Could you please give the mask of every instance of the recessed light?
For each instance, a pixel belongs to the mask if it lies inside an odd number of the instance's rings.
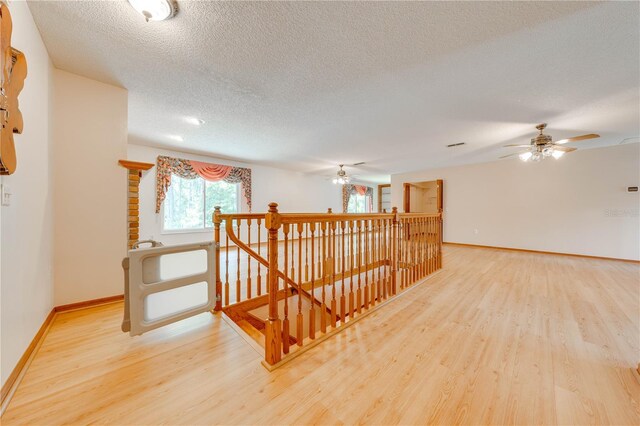
[[[185,121],[190,124],[194,125],[199,126],[205,123],[205,121],[201,119],[194,117],[185,117]]]
[[[175,0],[128,0],[132,7],[139,13],[144,16],[146,21],[160,21],[168,19],[174,16],[177,11],[177,4]]]
[[[183,142],[184,140],[182,136],[176,135],[167,135],[168,138],[178,142]]]

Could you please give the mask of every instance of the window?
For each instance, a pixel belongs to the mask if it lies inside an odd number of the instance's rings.
[[[164,217],[163,230],[168,231],[193,230],[213,228],[212,217],[215,205],[219,205],[224,213],[238,213],[239,189],[240,184],[228,183],[223,181],[209,182],[201,178],[191,179],[185,179],[172,174],[171,181],[163,206]]]
[[[349,213],[371,213],[371,197],[366,195],[352,194],[349,198],[348,206],[347,211]]]

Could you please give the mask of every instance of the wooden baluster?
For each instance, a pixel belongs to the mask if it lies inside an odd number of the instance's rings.
[[[435,244],[437,244],[437,240],[439,237],[437,226],[437,219],[431,221],[431,255],[432,259],[431,272],[434,272],[437,268],[437,255],[436,248]]]
[[[265,291],[267,294],[269,291],[269,269],[267,268],[265,275],[267,283]],[[267,240],[267,260],[269,258],[270,250],[270,243],[269,245]],[[265,221],[265,228],[266,226],[266,219]],[[268,239],[268,233],[267,235],[267,239]]]
[[[425,254],[426,262],[425,260],[426,265],[425,276],[430,274],[432,271],[432,264],[431,259],[432,261],[430,250],[430,244],[432,229],[432,218],[429,217],[425,219],[425,229],[426,227],[425,236]]]
[[[428,252],[428,248],[429,226],[429,218],[423,220],[423,226],[424,230],[422,247],[423,249],[423,277],[429,274]]]
[[[421,255],[422,233],[422,217],[417,219],[418,234],[416,252],[416,283],[420,279],[421,275]]]
[[[321,277],[322,289],[321,297],[320,326],[322,333],[326,333],[327,323],[327,319],[326,315],[327,307],[325,302],[326,294],[326,280],[327,276],[326,271],[326,265],[318,270],[322,273]],[[318,250],[318,254],[319,264],[325,264],[327,261],[327,238],[326,234],[327,224],[326,222],[320,222],[321,232],[321,240],[322,248]]]
[[[433,235],[432,240],[432,258],[433,256],[432,272],[438,269],[437,246],[439,240],[441,235],[438,228],[438,218],[435,218],[432,222],[432,226],[433,230],[432,231]]]
[[[214,209],[213,219],[214,229],[215,253],[215,283],[216,301],[214,310],[219,312],[222,308],[222,283],[220,275],[220,262],[221,258],[220,254],[221,248],[220,249],[221,244],[220,227],[221,221],[220,217],[219,217],[221,213],[220,206],[215,206]]]
[[[252,295],[251,280],[251,257],[247,252],[247,279],[246,283],[247,291],[247,299],[251,299]],[[252,220],[250,217],[247,221],[247,236],[248,234],[247,243],[250,248],[251,242],[251,226]]]
[[[262,286],[261,267],[261,263],[257,261],[257,294],[259,297],[262,293]],[[262,256],[261,255],[261,223],[262,219],[257,217],[257,230],[258,228],[257,237],[257,242],[258,246],[257,249],[258,255]],[[286,268],[286,263],[285,266]]]
[[[397,283],[398,261],[398,240],[399,236],[398,229],[398,225],[397,208],[393,206],[392,211],[393,215],[392,224],[392,260],[392,292],[395,296],[398,292]]]
[[[404,272],[405,278],[405,286],[408,287],[409,285],[409,253],[410,231],[409,220],[408,218],[404,220],[405,232],[405,260]]]
[[[439,214],[441,215],[437,218],[438,236],[436,248],[438,256],[437,261],[438,259],[437,266],[438,269],[442,268],[442,248],[443,234],[443,230],[442,213]]]
[[[428,234],[429,228],[428,230],[429,217],[424,217],[420,219],[421,223],[421,229],[420,252],[420,262],[421,266],[420,271],[420,278],[424,278],[428,273],[428,261],[427,248]]]
[[[384,274],[383,287],[383,296],[386,300],[390,296],[391,270],[390,245],[390,236],[391,226],[389,219],[383,219],[383,237],[382,242],[383,246],[382,248],[384,256],[385,262]]]
[[[418,281],[419,275],[419,259],[420,237],[420,219],[415,217],[414,222],[415,231],[414,252],[414,283]]]
[[[409,249],[409,263],[410,267],[409,272],[409,282],[411,286],[414,282],[414,260],[415,238],[416,229],[413,217],[409,221],[410,230]]]
[[[399,226],[400,234],[400,256],[399,254],[400,261],[399,270],[400,268],[400,273],[401,287],[402,289],[406,288],[406,282],[404,274],[405,268],[405,244],[406,240],[405,236],[406,232],[404,218],[400,218]]]
[[[344,294],[344,289],[346,285],[346,279],[345,274],[346,269],[347,251],[347,247],[345,243],[345,238],[346,234],[345,230],[348,229],[346,223],[342,223],[342,260],[342,280],[340,286],[342,290],[342,294],[340,297],[340,322],[344,323],[347,313],[346,306],[346,302]],[[348,254],[351,255],[351,253]]]
[[[435,253],[433,244],[435,235],[436,235],[433,220],[429,220],[429,261],[430,259],[429,266],[429,272],[431,275],[435,269]]]
[[[342,289],[342,293],[340,297],[340,321],[343,325],[347,317],[346,301],[344,293],[344,289],[346,285],[345,269],[345,265],[347,253],[347,247],[345,244],[345,233],[343,227],[342,238],[342,282],[340,286]],[[348,254],[351,256],[351,253]]]
[[[295,282],[296,277],[295,270],[295,266],[294,262],[295,258],[295,254],[294,250],[295,246],[294,242],[295,240],[295,231],[293,225],[291,226],[290,251],[290,260],[291,258],[290,266],[290,279]],[[285,265],[285,267],[289,267],[288,265]]]
[[[264,222],[269,230],[269,276],[268,290],[269,294],[269,315],[267,323],[265,325],[265,359],[268,364],[273,365],[280,361],[282,357],[282,342],[281,323],[278,312],[278,283],[279,279],[278,274],[278,230],[281,224],[281,218],[278,212],[276,203],[271,203]]]
[[[241,255],[240,248],[241,247],[237,246],[237,258],[236,273],[237,277],[236,282],[236,302],[241,302],[241,278],[240,273],[241,275],[240,261]],[[236,219],[237,229],[237,237],[240,241],[241,233],[241,219]]]
[[[308,223],[308,229],[310,229],[311,237],[310,246],[311,244],[311,292],[310,290],[311,298],[311,304],[309,312],[309,335],[310,339],[315,339],[315,292],[314,294],[315,286],[315,255],[314,257],[315,247],[314,241],[315,235],[315,222]]]
[[[407,218],[406,222],[407,230],[407,286],[410,286],[412,283],[412,276],[411,272],[412,268],[412,245],[414,228],[412,222],[412,218]]]
[[[380,266],[381,268],[380,259],[380,255],[378,247],[379,243],[379,230],[380,220],[376,219],[372,221],[372,231],[374,238],[371,247],[372,247],[373,259],[375,263],[375,267],[373,276],[373,280],[369,290],[370,291],[369,298],[369,302],[371,306],[375,306],[376,301],[378,293],[376,288],[379,288],[379,284],[381,273]],[[368,304],[366,307],[368,308]]]
[[[363,221],[359,219],[358,224],[358,289],[356,292],[356,312],[362,313],[362,277],[363,265],[366,274],[366,264],[364,265],[367,253],[366,252],[366,246],[363,246],[362,241],[363,237],[362,233],[362,229]],[[365,283],[366,286],[366,280]]]
[[[430,269],[430,273],[434,272],[436,268],[436,256],[434,244],[435,243],[435,239],[437,236],[437,231],[435,226],[436,224],[434,220],[432,219],[430,223],[431,232],[430,233],[430,256],[431,260]]]
[[[375,248],[374,248],[377,260],[378,265],[377,270],[377,277],[376,281],[372,287],[371,296],[371,302],[372,306],[379,302],[380,302],[383,274],[383,256],[381,251],[382,231],[382,219],[377,219],[375,227],[376,227],[376,239],[374,243]]]
[[[422,218],[418,218],[417,221],[418,230],[418,234],[416,252],[416,283],[420,279],[421,275],[421,255],[422,233]]]
[[[350,231],[349,240],[349,253],[351,253],[350,260],[351,278],[349,281],[349,321],[353,320],[353,304],[354,300],[353,293],[353,276],[355,272],[354,265],[356,255],[356,251],[355,242],[356,234],[353,230],[353,221],[349,226],[349,233]]]
[[[309,267],[308,263],[309,255],[309,228],[310,224],[307,224],[306,227],[305,249],[305,282],[309,282]]]
[[[345,273],[345,256],[344,247],[345,241],[345,221],[340,222],[341,237],[339,241],[341,240],[341,244],[339,244],[340,251],[341,271],[341,282],[344,287]],[[334,329],[337,325],[337,311],[336,290],[335,285],[336,277],[335,270],[332,276],[332,290],[331,313],[331,325]],[[332,241],[332,250],[335,257],[336,249],[336,245],[335,230],[334,235]]]
[[[358,273],[357,280],[357,284],[359,288],[361,284],[361,248],[360,244],[361,230],[361,222],[359,219],[356,223],[356,232],[352,237],[352,250],[357,253],[356,262],[356,266]],[[350,283],[350,290],[348,300],[349,320],[353,319],[354,309],[354,294],[353,290],[354,284],[353,274],[352,273]],[[357,243],[353,244],[355,239],[357,238]]]
[[[287,223],[283,224],[284,244],[284,273],[285,277],[284,282],[284,317],[282,327],[282,334],[283,350],[284,354],[288,354],[290,349],[290,336],[289,311],[288,301],[289,297],[289,287],[288,262],[289,254],[288,247],[289,229],[290,225]]]
[[[430,274],[429,251],[430,226],[431,221],[428,217],[426,221],[425,219],[425,231],[424,246],[425,266],[425,270],[424,275],[426,276]]]
[[[368,263],[369,255],[368,251],[369,247],[369,236],[368,232],[369,228],[369,220],[367,219],[363,221],[364,233],[361,238],[364,240],[363,260],[364,280],[364,285],[365,293],[369,283],[369,274],[368,270],[369,262]],[[356,297],[356,311],[359,315],[362,310],[362,304],[363,306],[362,297],[361,281],[359,278],[358,283],[358,287]],[[361,230],[359,227],[359,234]]]
[[[382,300],[386,299],[387,295],[386,291],[387,269],[387,262],[388,260],[386,254],[386,240],[385,242],[386,234],[386,219],[380,219],[378,233],[379,231],[379,238],[377,244],[377,249],[379,254],[380,266],[380,278],[377,289],[377,302],[381,302]]]
[[[229,235],[225,232],[226,237],[225,256],[225,269],[224,300],[224,305],[226,306],[230,305],[229,300],[230,287],[229,282]]]
[[[345,289],[346,283],[344,279],[343,279],[341,287],[340,307],[341,319],[343,325],[346,321],[346,317],[347,313],[346,306]],[[352,243],[353,225],[353,221],[349,221],[349,231],[350,233],[348,239],[349,249],[350,267],[351,275],[350,274],[351,287],[353,284],[353,248]],[[342,249],[345,250],[346,246]]]
[[[366,310],[368,309],[370,298],[370,286],[374,285],[374,275],[375,271],[373,263],[374,262],[373,255],[373,240],[371,239],[367,245],[367,249],[365,250],[367,253],[371,252],[370,261],[365,262],[367,268],[371,267],[371,283],[369,280],[369,271],[366,272],[365,277],[365,284],[363,294],[363,299],[362,304],[358,303],[358,313],[361,313],[362,306]],[[374,230],[374,220],[366,220],[365,223],[365,238],[369,239],[373,236]],[[371,233],[369,233],[369,226],[371,226]]]
[[[302,223],[297,223],[298,239],[298,284],[301,288],[303,283],[302,276],[302,239],[304,224]],[[297,345],[302,347],[303,343],[303,324],[302,301],[302,294],[298,293],[298,312],[296,320],[297,320]]]
[[[321,260],[322,254],[322,246],[324,238],[322,234],[322,224],[325,222],[318,222],[317,226],[318,230],[316,241],[316,255],[317,259],[316,266],[317,271],[316,274],[319,283],[322,277],[322,272],[326,267]]]

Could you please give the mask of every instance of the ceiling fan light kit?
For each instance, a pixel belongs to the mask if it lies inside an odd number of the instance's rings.
[[[554,143],[551,136],[543,133],[547,125],[545,122],[536,126],[540,134],[531,139],[530,145],[522,145],[514,144],[504,146],[506,147],[526,147],[529,149],[519,153],[509,154],[499,158],[505,158],[517,155],[524,162],[532,161],[537,162],[547,158],[552,157],[557,160],[561,158],[565,153],[575,151],[577,148],[568,147],[562,146],[562,144],[600,137],[596,134],[589,134],[560,140]]]
[[[338,184],[342,185],[347,184],[350,182],[350,178],[343,169],[344,165],[342,164],[341,164],[337,173],[337,176],[332,180],[333,184]]]

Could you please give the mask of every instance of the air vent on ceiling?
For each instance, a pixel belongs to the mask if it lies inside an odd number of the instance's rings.
[[[622,140],[619,144],[627,144],[640,142],[640,137],[630,137]]]
[[[464,142],[460,142],[462,143],[456,143],[447,145],[448,149],[449,148],[465,145],[466,143]]]
[[[365,162],[357,162],[359,163],[354,163],[353,166],[357,166],[365,164]]]

